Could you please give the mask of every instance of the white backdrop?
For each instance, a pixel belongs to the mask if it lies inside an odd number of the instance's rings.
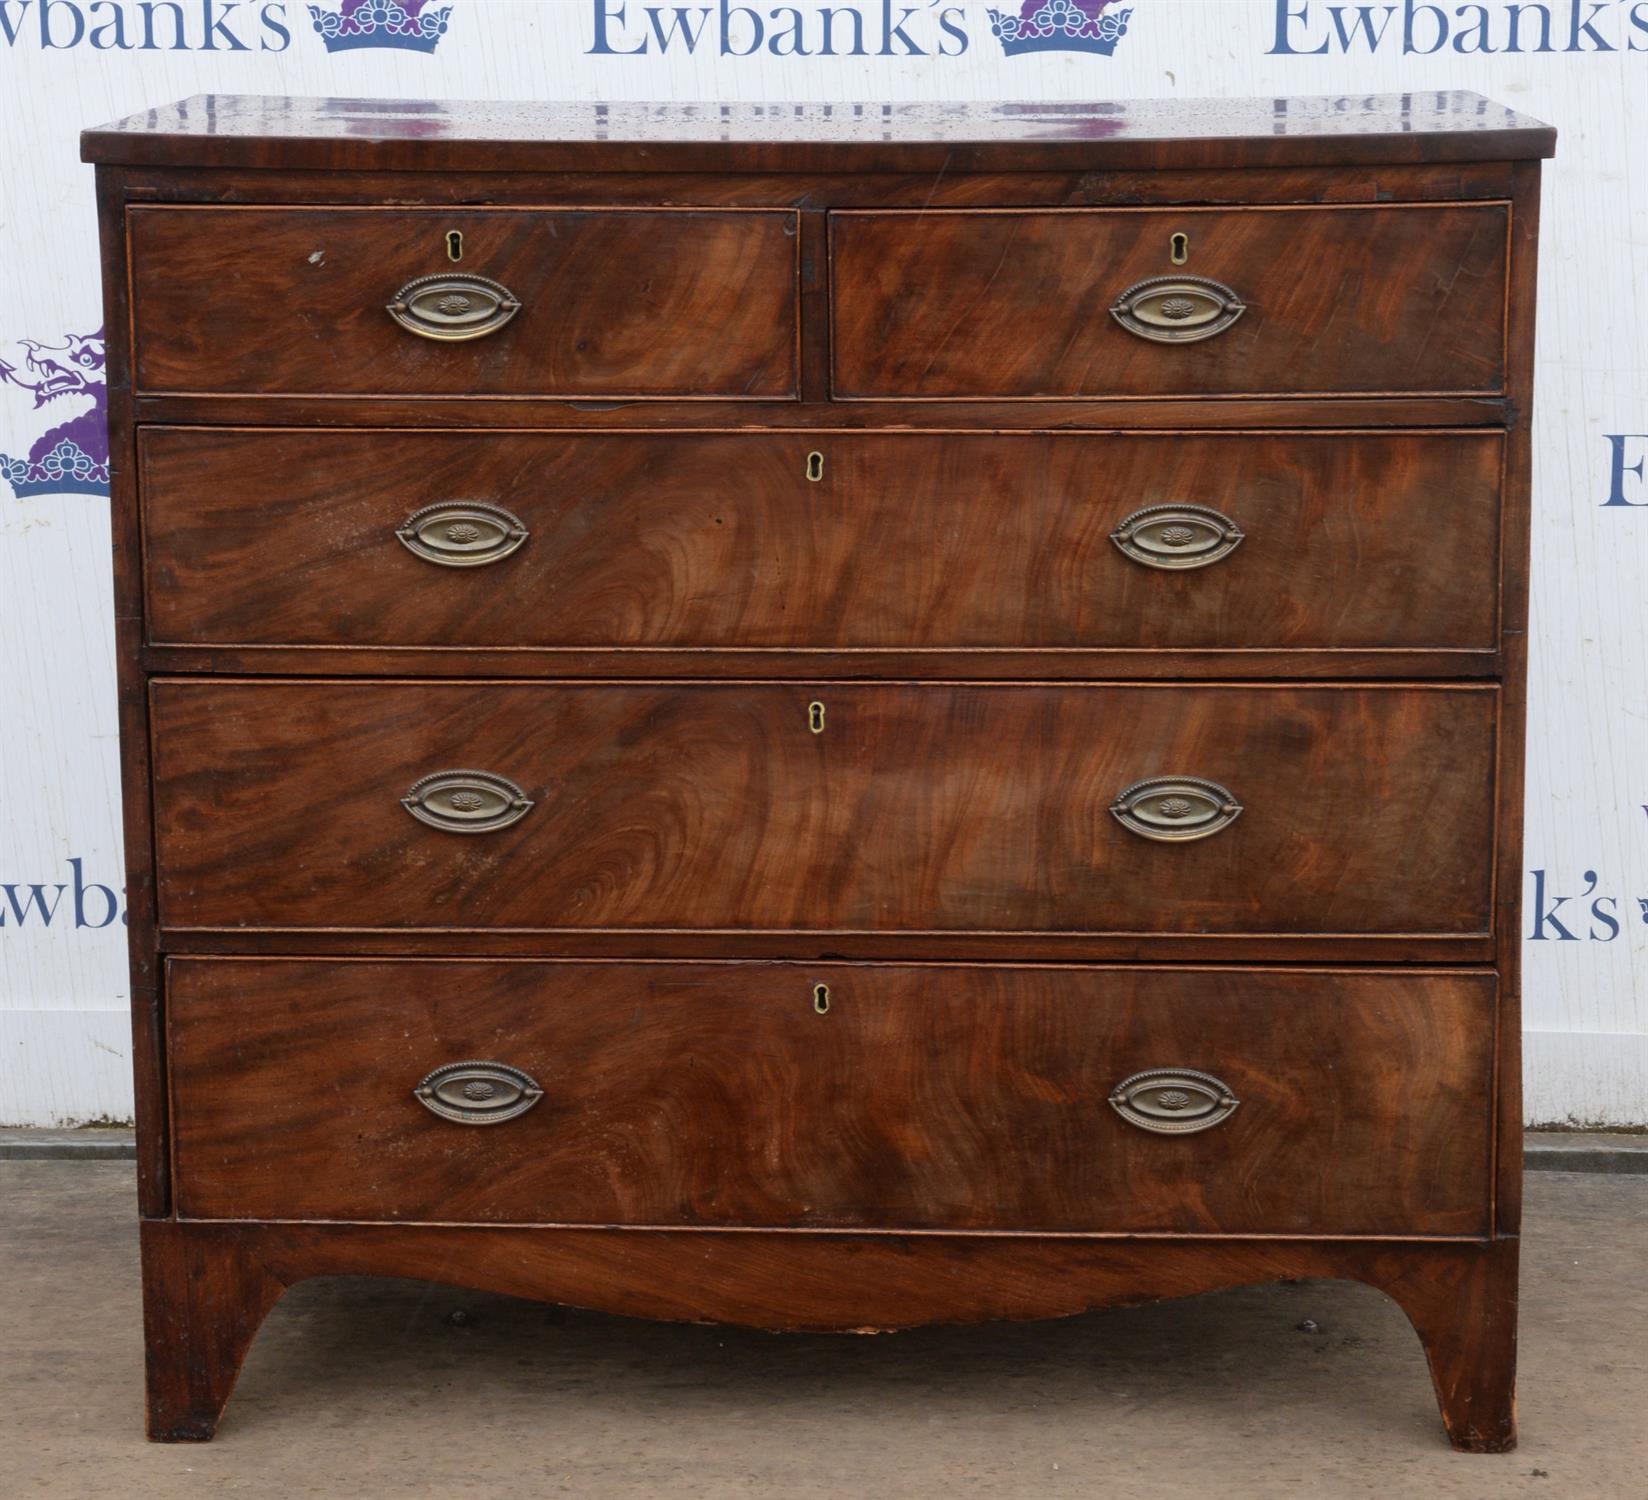
[[[99,299],[91,170],[76,161],[79,128],[200,91],[464,98],[868,101],[1318,95],[1472,88],[1559,126],[1561,154],[1546,176],[1536,443],[1532,687],[1525,923],[1528,1114],[1532,1122],[1648,1124],[1648,607],[1642,582],[1648,538],[1648,0],[1324,4],[1319,0],[1111,0],[1106,15],[1127,23],[1111,54],[1047,51],[1008,57],[991,31],[990,0],[756,0],[747,8],[719,0],[404,0],[437,30],[432,52],[380,45],[329,51],[309,11],[336,12],[351,0],[0,0],[0,789],[0,1125],[129,1118],[127,994],[122,923],[116,727],[106,502],[101,496]],[[834,9],[834,56],[823,55],[822,10]],[[854,30],[848,10],[862,20],[862,55],[850,55]]]

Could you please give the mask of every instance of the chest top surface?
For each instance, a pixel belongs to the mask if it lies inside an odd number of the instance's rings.
[[[82,158],[102,164],[211,168],[533,171],[922,171],[1190,169],[1528,159],[1553,155],[1555,130],[1472,92],[1433,91],[1380,96],[1018,103],[998,102],[820,104],[462,102],[202,95],[84,132]]]

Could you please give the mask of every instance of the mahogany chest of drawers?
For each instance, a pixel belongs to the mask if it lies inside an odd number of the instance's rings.
[[[408,1275],[639,1315],[820,1331],[1042,1316],[1285,1277],[1355,1277],[1391,1294],[1422,1338],[1452,1441],[1488,1451],[1512,1444],[1519,1152],[1517,925],[1535,256],[1544,127],[1467,94],[1390,99],[1080,106],[534,107],[203,97],[93,132],[106,282],[150,1435],[209,1438],[254,1331],[286,1285],[324,1273]]]

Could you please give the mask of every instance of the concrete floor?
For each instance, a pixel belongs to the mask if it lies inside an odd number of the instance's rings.
[[[1354,1496],[1644,1500],[1648,1495],[1648,1178],[1546,1173],[1529,1178],[1521,1384],[1522,1448],[1503,1458],[1453,1455],[1442,1438],[1417,1342],[1394,1306],[1369,1289],[1339,1282],[1258,1288],[1051,1323],[929,1330],[877,1338],[774,1337],[736,1330],[634,1323],[413,1283],[357,1280],[301,1283],[276,1308],[255,1345],[215,1444],[165,1447],[140,1440],[141,1350],[130,1165],[0,1161],[0,1495],[79,1499],[213,1496],[508,1500],[512,1497],[850,1497],[854,1500],[979,1496],[1234,1500]]]

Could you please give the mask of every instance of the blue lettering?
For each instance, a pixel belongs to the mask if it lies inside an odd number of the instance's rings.
[[[1625,464],[1627,441],[1648,442],[1648,434],[1614,434],[1606,436],[1612,448],[1611,481],[1609,498],[1603,502],[1604,507],[1634,507],[1648,505],[1648,498],[1633,501],[1625,493],[1626,474],[1635,475],[1639,483],[1644,479],[1648,458],[1639,459],[1633,466]]]
[[[769,14],[776,26],[768,40],[768,49],[776,56],[809,56],[803,40],[803,18],[799,9],[792,7],[775,7]],[[779,30],[776,24],[786,14],[791,19],[788,31]],[[779,44],[787,38],[790,44],[786,47]]]
[[[1629,14],[1629,21],[1634,31],[1639,31],[1648,37],[1648,0],[1638,0]],[[1628,50],[1634,52],[1648,51],[1648,44],[1639,47],[1634,36],[1628,40]]]
[[[1325,38],[1317,48],[1295,46],[1290,35],[1290,24],[1296,21],[1308,24],[1309,16],[1308,3],[1301,3],[1297,10],[1291,9],[1290,0],[1276,0],[1276,27],[1272,46],[1269,50],[1271,55],[1319,55],[1329,53],[1331,43]]]
[[[687,7],[673,7],[668,23],[664,21],[661,8],[647,7],[646,13],[660,52],[667,52],[673,39],[678,35],[684,40],[686,51],[690,54],[695,51],[711,13],[708,7],[697,7],[697,31],[693,29],[692,13]]]
[[[221,35],[231,51],[246,51],[250,49],[231,32],[226,24],[231,13],[239,8],[242,0],[201,0],[203,17],[203,37],[202,50],[213,51],[218,50],[216,38]],[[222,4],[222,17],[215,17],[215,6]]]
[[[0,33],[3,33],[9,46],[15,47],[19,30],[32,0],[0,0]],[[19,7],[15,19],[11,12],[12,3],[17,3]]]
[[[41,43],[42,49],[68,49],[76,45],[83,39],[85,32],[84,18],[73,0],[40,0],[39,16],[40,22]],[[68,41],[57,40],[53,30],[53,17],[62,15],[66,12],[73,26],[73,32]]]
[[[1365,36],[1370,52],[1376,49],[1383,37],[1385,30],[1395,13],[1395,6],[1382,6],[1383,18],[1376,31],[1373,16],[1373,6],[1358,6],[1354,13],[1354,24],[1346,27],[1344,7],[1335,7],[1330,11],[1341,49],[1348,53],[1357,34]]]
[[[140,50],[187,50],[186,22],[180,5],[171,0],[146,0],[139,7],[144,23],[144,40]],[[164,48],[156,39],[156,13],[164,13],[170,20],[172,28],[172,40]]]
[[[745,58],[761,50],[761,42],[766,35],[766,28],[761,23],[761,18],[746,5],[728,5],[727,0],[722,0],[722,58]],[[732,44],[732,19],[736,14],[750,17],[750,44],[741,53]]]
[[[34,884],[23,887],[13,884],[0,885],[11,911],[15,924],[19,927],[26,925],[30,910],[39,911],[42,925],[49,927],[66,886],[59,884],[53,887],[56,893],[48,907],[46,902],[43,885]],[[29,894],[27,899],[20,902],[18,895],[19,889],[26,889]],[[4,911],[0,911],[0,928],[6,925]]]
[[[1533,905],[1534,915],[1534,925],[1529,941],[1548,941],[1544,929],[1547,923],[1554,929],[1559,941],[1577,941],[1576,936],[1558,920],[1556,913],[1571,897],[1557,897],[1550,905],[1549,911],[1545,911],[1545,869],[1533,870],[1535,889]]]
[[[940,12],[938,24],[947,37],[955,40],[960,44],[952,51],[944,42],[940,42],[939,53],[944,56],[958,56],[967,51],[971,41],[966,32],[959,24],[965,13],[958,7],[950,7]]]
[[[1574,0],[1571,16],[1570,45],[1567,50],[1571,52],[1579,52],[1587,50],[1581,43],[1581,34],[1589,36],[1596,45],[1593,50],[1611,52],[1618,50],[1606,41],[1594,28],[1594,20],[1613,0],[1603,0],[1599,3],[1590,3],[1585,19],[1581,19],[1580,11],[1582,0]]]
[[[1417,53],[1421,55],[1429,55],[1441,50],[1446,43],[1448,35],[1448,24],[1446,16],[1440,8],[1432,4],[1418,3],[1414,0],[1404,0],[1403,53]],[[1434,40],[1432,46],[1421,48],[1415,44],[1415,23],[1421,13],[1428,15],[1434,26]]]
[[[79,858],[70,858],[68,862],[71,868],[73,879],[74,924],[76,928],[87,928],[99,929],[109,926],[120,913],[119,902],[112,888],[98,883],[86,884],[83,877],[83,861]],[[98,893],[104,908],[102,919],[94,922],[87,919],[86,896],[91,892]]]
[[[89,36],[90,45],[97,50],[130,50],[132,45],[125,37],[125,12],[115,0],[95,0],[88,8],[88,18],[95,19],[97,12],[107,8],[112,14],[107,24],[92,27]]]
[[[1461,54],[1480,53],[1491,53],[1495,51],[1489,40],[1490,18],[1485,4],[1460,5],[1454,14],[1462,21],[1467,19],[1466,11],[1476,11],[1475,32],[1460,30],[1453,38],[1453,49]],[[1476,45],[1466,45],[1474,37]]]
[[[252,52],[253,48],[238,31],[254,23],[237,15],[244,8],[256,16],[257,50],[281,53],[289,48],[292,35],[286,20],[288,0],[0,0],[0,39],[14,49],[26,32],[37,34],[41,50],[68,50],[85,44],[95,51]],[[618,4],[621,19],[623,0],[597,0],[597,4]],[[31,8],[37,20],[27,23]]]
[[[264,4],[261,14],[261,19],[266,29],[279,38],[279,45],[271,45],[266,37],[261,44],[261,50],[269,52],[283,52],[289,47],[291,39],[290,32],[284,23],[284,7],[283,0],[270,0]]]
[[[1534,50],[1541,52],[1551,52],[1552,15],[1544,4],[1514,4],[1507,7],[1509,19],[1509,35],[1505,51],[1512,53],[1521,53],[1521,25],[1524,14],[1529,11],[1538,13],[1540,25],[1540,43]]]
[[[904,45],[904,56],[926,56],[925,51],[904,32],[903,27],[916,12],[916,8],[904,7],[900,9],[899,20],[895,23],[892,18],[893,0],[882,0],[883,43],[877,55],[894,57],[893,41],[895,37]]]
[[[764,38],[764,29],[761,19],[754,10],[749,7],[729,4],[729,0],[720,0],[720,20],[721,28],[720,49],[722,56],[747,57],[760,49]],[[732,18],[735,14],[747,17],[752,29],[752,39],[747,49],[739,51],[731,44]]]
[[[863,15],[858,9],[832,8],[821,8],[822,28],[822,43],[819,55],[828,56],[842,55],[837,53],[834,43],[834,24],[836,19],[843,16],[850,20],[852,27],[852,45],[845,55],[854,56],[865,56],[863,37]]]
[[[648,47],[644,37],[638,46],[627,49],[613,46],[609,40],[607,28],[609,22],[616,22],[621,28],[625,23],[625,12],[622,0],[594,0],[595,40],[587,55],[609,55],[630,56],[646,54]]]

